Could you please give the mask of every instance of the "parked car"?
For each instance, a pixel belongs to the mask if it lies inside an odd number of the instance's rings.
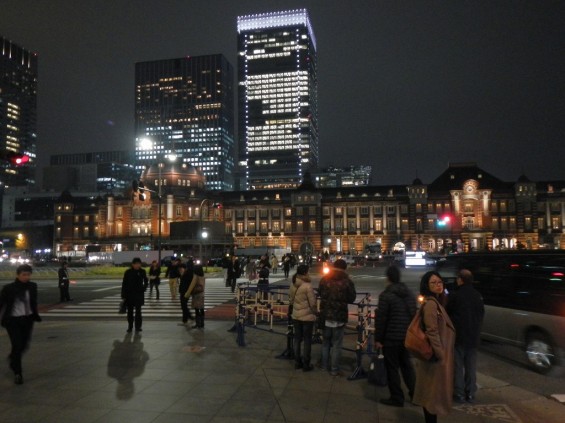
[[[438,270],[445,276],[454,277],[457,270],[463,267],[473,271],[476,289],[482,294],[485,305],[485,317],[481,335],[485,339],[519,347],[524,350],[527,362],[532,368],[541,373],[547,373],[557,365],[564,363],[565,355],[565,252],[537,251],[505,251],[501,252],[461,254],[447,257],[445,261],[438,262]]]

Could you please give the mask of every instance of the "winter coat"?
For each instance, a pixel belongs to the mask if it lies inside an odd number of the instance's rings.
[[[68,284],[69,284],[69,278],[67,269],[63,268],[65,267],[60,267],[58,271],[58,275],[59,285],[60,287],[65,285]]]
[[[379,295],[378,308],[376,313],[375,328],[375,341],[379,342],[385,346],[403,346],[407,330],[416,312],[417,308],[415,297],[406,285],[401,283],[390,283],[384,291]]]
[[[136,306],[140,306],[144,305],[144,293],[148,284],[148,279],[145,270],[141,268],[137,270],[131,268],[125,271],[122,284],[121,298],[124,299],[127,305]]]
[[[228,278],[232,279],[235,278],[239,278],[241,275],[241,270],[239,260],[235,260],[235,261],[229,263],[227,268]]]
[[[174,279],[176,279],[180,277],[180,275],[179,266],[175,264],[171,264],[167,269],[165,274],[165,278]]]
[[[31,309],[30,311],[35,321],[42,321],[38,313],[37,302],[37,284],[33,282],[29,282],[23,283],[17,280],[15,282],[5,285],[0,292],[0,306],[1,324],[4,328],[11,317],[15,301],[17,297],[23,298],[27,289],[29,292],[29,304]]]
[[[192,266],[187,266],[187,267],[184,272],[180,277],[179,282],[179,292],[182,298],[183,295],[184,296],[188,289],[193,279],[194,273],[194,267]]]
[[[322,278],[319,283],[320,305],[320,312],[321,316],[324,321],[329,320],[343,323],[347,323],[348,319],[348,304],[354,302],[356,297],[356,291],[353,283],[346,272],[340,269],[333,268],[330,273]]]
[[[426,333],[430,341],[435,356],[431,361],[417,360],[416,373],[416,382],[413,402],[424,407],[431,413],[441,416],[445,416],[450,412],[452,404],[454,368],[454,353],[455,329],[446,311],[434,297],[427,297],[422,307],[423,321]]]
[[[185,295],[187,296],[190,295],[192,299],[191,306],[195,309],[205,309],[205,279],[203,271],[200,269],[196,269],[193,273],[193,277],[190,285]]]
[[[485,311],[482,297],[472,284],[463,284],[454,292],[450,294],[448,303],[446,309],[452,321],[456,331],[456,345],[468,348],[478,348],[480,341],[480,335]]]
[[[149,276],[154,278],[150,278],[150,281],[154,284],[158,285],[160,284],[160,280],[161,268],[158,266],[154,267],[150,267],[149,272]]]
[[[295,282],[290,286],[289,293],[289,301],[293,308],[292,315],[292,319],[297,320],[311,322],[316,321],[317,317],[317,303],[316,296],[309,277],[301,275],[296,275]]]

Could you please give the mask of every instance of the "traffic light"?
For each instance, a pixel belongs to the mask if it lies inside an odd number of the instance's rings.
[[[12,165],[17,166],[21,166],[30,162],[30,156],[26,154],[8,151],[0,154],[0,158],[4,160],[9,162]]]
[[[450,224],[451,218],[449,215],[443,215],[441,219],[438,219],[437,223],[438,227],[446,227],[449,222]]]

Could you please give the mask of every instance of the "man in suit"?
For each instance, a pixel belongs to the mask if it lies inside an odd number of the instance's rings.
[[[121,294],[122,299],[126,302],[128,326],[127,332],[130,333],[132,331],[134,324],[134,310],[135,312],[135,332],[142,332],[142,314],[141,309],[144,304],[144,292],[146,291],[148,284],[148,280],[147,275],[144,269],[142,269],[142,263],[141,259],[136,257],[132,261],[131,268],[125,271],[123,279]]]
[[[69,290],[69,284],[70,282],[68,272],[68,264],[65,260],[61,266],[58,272],[59,285],[60,295],[60,302],[73,301],[70,297]]]
[[[22,367],[22,356],[29,346],[34,323],[41,321],[37,307],[37,284],[30,281],[32,273],[32,267],[26,264],[18,267],[16,271],[16,280],[12,283],[5,285],[0,293],[0,305],[1,325],[6,328],[10,338],[12,349],[9,357],[10,367],[15,375],[15,384],[23,384]]]

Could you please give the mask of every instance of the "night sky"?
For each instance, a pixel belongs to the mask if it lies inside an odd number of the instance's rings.
[[[310,12],[318,47],[320,165],[372,164],[374,184],[410,183],[417,175],[427,184],[443,171],[449,162],[476,161],[483,169],[511,182],[524,172],[532,180],[565,179],[565,3],[557,1],[366,1],[320,0],[316,1],[202,0],[49,0],[0,0],[0,34],[39,54],[39,166],[46,165],[50,154],[134,148],[134,62],[222,52],[236,66],[236,19],[238,15],[306,7]]]

